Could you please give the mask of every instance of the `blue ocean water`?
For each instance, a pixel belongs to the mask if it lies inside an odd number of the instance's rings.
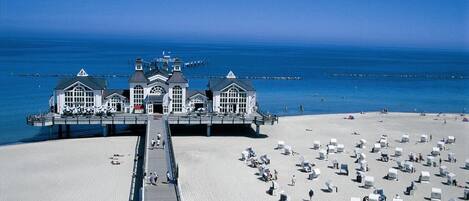
[[[439,50],[398,49],[382,48],[326,46],[286,46],[276,45],[215,43],[209,44],[193,43],[103,40],[63,40],[12,38],[2,38],[0,42],[0,89],[3,95],[0,101],[2,108],[0,115],[0,144],[4,144],[35,140],[42,140],[50,138],[47,129],[35,128],[26,125],[25,120],[26,115],[46,111],[48,104],[48,100],[57,81],[58,77],[23,77],[17,75],[23,73],[54,74],[75,74],[83,67],[90,75],[117,74],[130,74],[133,70],[133,62],[136,57],[150,59],[161,55],[163,50],[169,51],[187,61],[191,60],[206,59],[210,62],[207,66],[184,69],[184,73],[190,80],[190,88],[195,89],[205,89],[208,81],[196,77],[225,75],[231,69],[237,76],[300,76],[301,80],[253,80],[258,93],[258,101],[262,110],[281,115],[358,112],[363,111],[377,111],[387,107],[390,111],[416,112],[448,112],[457,113],[469,110],[469,53]],[[108,82],[111,88],[127,88],[127,78],[109,78]],[[304,108],[303,113],[298,109],[301,104]]]

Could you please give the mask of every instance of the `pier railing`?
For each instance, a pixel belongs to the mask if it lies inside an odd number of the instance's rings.
[[[69,125],[73,125],[100,124],[104,125],[111,124],[147,124],[147,116],[143,115],[127,115],[105,116],[58,116],[47,114],[43,115],[31,115],[26,118],[27,124],[35,126],[50,126],[58,124]]]
[[[181,195],[179,189],[179,185],[178,181],[179,175],[179,171],[174,152],[174,148],[173,146],[171,133],[170,128],[170,124],[169,126],[168,120],[164,120],[165,127],[166,131],[166,141],[169,158],[169,163],[171,175],[171,179],[174,183],[174,186],[177,198],[178,201],[182,201]]]

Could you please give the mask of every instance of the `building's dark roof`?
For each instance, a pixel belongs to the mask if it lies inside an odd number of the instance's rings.
[[[149,95],[145,98],[144,102],[145,100],[145,103],[162,103],[163,101],[164,94],[163,96],[163,94],[161,95]]]
[[[158,67],[156,67],[156,68],[149,71],[145,73],[145,77],[149,78],[149,77],[159,74],[165,77],[169,77],[169,71]]]
[[[90,76],[75,76],[77,77],[61,79],[55,88],[57,90],[62,90],[77,82],[80,82],[85,85],[89,87],[94,90],[102,90],[106,88],[107,86],[106,80],[103,78],[98,78]]]
[[[234,83],[242,88],[247,91],[255,91],[255,90],[250,80],[245,79],[229,78],[213,78],[209,79],[209,90],[214,91],[219,91],[228,86]]]
[[[140,70],[136,70],[130,78],[129,81],[129,83],[147,83],[148,81],[148,80],[145,76],[144,72]]]
[[[174,71],[172,75],[169,78],[167,82],[170,83],[185,83],[189,82],[187,80],[182,73],[183,72],[175,71]]]
[[[105,91],[104,89],[103,97],[106,98],[111,95],[115,93],[123,96],[129,99],[130,95],[130,91],[127,89],[106,89]]]
[[[200,95],[206,96],[205,90],[187,90],[187,92],[186,97],[189,98],[197,94],[202,94]]]

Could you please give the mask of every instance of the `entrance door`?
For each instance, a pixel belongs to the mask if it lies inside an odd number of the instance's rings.
[[[116,111],[120,112],[122,110],[121,105],[121,103],[117,103],[116,106]]]
[[[194,106],[195,111],[196,111],[200,108],[203,108],[204,106],[204,104],[202,103],[195,103]]]
[[[162,114],[163,112],[163,108],[162,104],[154,104],[153,107],[153,111],[154,113],[158,113]]]

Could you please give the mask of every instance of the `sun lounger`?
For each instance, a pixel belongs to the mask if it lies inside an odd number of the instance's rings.
[[[393,155],[397,156],[401,156],[403,151],[404,150],[400,147],[396,147],[395,150],[395,154]]]
[[[373,176],[365,176],[364,181],[364,187],[366,188],[370,188],[374,186],[374,183],[375,181]]]
[[[430,173],[427,171],[421,171],[419,178],[419,181],[422,182],[429,182],[430,180]]]
[[[249,157],[249,152],[247,151],[243,151],[241,154],[241,158],[243,161],[248,159]]]
[[[326,184],[326,187],[329,192],[333,192],[333,189],[336,188],[338,188],[331,182],[333,181],[330,180],[326,181],[325,186]]]
[[[465,166],[463,166],[467,169],[469,169],[469,159],[466,159],[465,162]]]
[[[346,164],[341,164],[340,167],[339,173],[342,174],[348,175],[349,173],[348,165]]]
[[[313,144],[313,149],[319,149],[320,147],[320,141],[314,141]]]
[[[335,145],[327,145],[329,152],[330,153],[336,153],[337,151],[337,149]]]
[[[360,139],[359,146],[360,148],[364,148],[367,142],[365,139]]]
[[[402,135],[401,139],[401,143],[404,143],[409,142],[409,135]]]
[[[433,186],[431,190],[431,194],[430,198],[433,200],[441,200],[442,194],[442,190],[439,188],[433,188]]]
[[[424,134],[420,136],[420,142],[425,143],[423,142],[428,142],[428,136]]]
[[[463,199],[468,200],[469,200],[469,188],[465,188],[464,190]]]
[[[368,171],[367,168],[368,170],[367,165],[367,161],[365,160],[361,160],[359,163],[359,169],[360,171],[364,171],[364,172]]]
[[[396,180],[398,177],[397,173],[398,175],[397,169],[391,168],[390,167],[388,171],[387,178],[390,180]]]
[[[362,153],[362,149],[358,148],[355,148],[354,150],[355,158],[359,158],[361,153]]]

